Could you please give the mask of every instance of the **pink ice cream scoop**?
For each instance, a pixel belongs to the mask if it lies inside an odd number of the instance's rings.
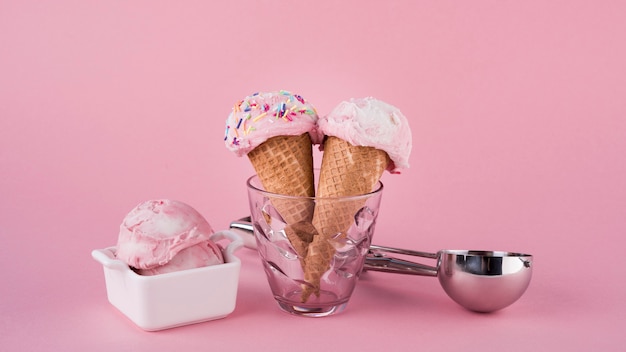
[[[245,155],[271,137],[280,136],[297,136],[305,133],[309,133],[314,144],[320,144],[321,136],[317,130],[318,115],[314,107],[306,101],[299,95],[282,90],[275,92],[264,92],[256,93],[235,104],[232,111],[226,121],[226,127],[224,140],[227,148],[239,156]]]
[[[162,199],[146,201],[140,204],[130,211],[121,224],[118,239],[116,257],[143,274],[154,274],[174,271],[215,264],[224,262],[221,250],[209,237],[213,232],[212,228],[203,216],[190,206],[184,203],[173,200]]]
[[[331,111],[327,116],[319,118],[318,124],[319,132],[325,135],[338,137],[356,146],[368,146],[385,151],[391,159],[387,170],[393,173],[398,173],[400,169],[410,167],[408,162],[412,146],[412,136],[408,121],[399,109],[389,104],[371,97],[366,97],[342,102]]]

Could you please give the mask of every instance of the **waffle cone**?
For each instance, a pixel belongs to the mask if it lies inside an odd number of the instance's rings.
[[[365,200],[327,201],[323,198],[361,195],[371,192],[389,163],[389,158],[386,152],[372,147],[355,146],[346,141],[336,137],[328,136],[324,144],[324,150],[317,193],[317,202],[315,206],[312,222],[318,232],[308,248],[308,252],[305,262],[305,285],[303,285],[302,301],[306,302],[311,294],[319,295],[321,277],[329,268],[335,250],[332,244],[334,240],[345,236],[347,231],[353,222],[356,212],[363,207]]]
[[[307,255],[304,262],[304,278],[305,284],[302,285],[301,301],[305,304],[308,300],[312,293],[319,297],[320,291],[320,286],[321,278],[325,272],[329,269],[330,263],[335,253],[335,249],[330,239],[323,235],[318,233],[314,237],[312,241],[308,246]]]
[[[309,222],[302,221],[297,223],[287,225],[284,230],[286,235],[292,246],[292,247],[298,255],[303,271],[305,267],[305,259],[308,254],[309,245],[313,240],[317,231],[313,225]]]
[[[248,153],[248,157],[254,168],[265,190],[269,192],[285,195],[303,197],[313,197],[315,193],[313,169],[312,143],[308,133],[297,136],[277,136],[269,139]],[[311,223],[314,207],[313,201],[307,199],[273,198],[272,204],[286,224],[285,232],[293,247],[303,261],[310,240],[306,242],[309,237],[304,230],[307,226],[302,224]]]

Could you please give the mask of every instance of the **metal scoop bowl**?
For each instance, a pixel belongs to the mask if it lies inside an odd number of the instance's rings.
[[[437,276],[440,283],[445,292],[456,302],[467,309],[478,312],[492,312],[507,307],[519,299],[526,290],[530,282],[532,274],[532,256],[528,254],[496,251],[462,250],[442,250],[436,253],[430,253],[372,245],[364,267],[365,270],[426,276]],[[438,261],[435,267],[387,256],[385,253],[391,253],[435,259]]]
[[[493,312],[509,306],[520,298],[526,290],[531,280],[533,256],[527,254],[497,251],[467,250],[441,250],[436,253],[423,252],[375,245],[371,245],[364,266],[364,270],[425,276],[436,276],[445,292],[456,302],[467,309],[478,312]],[[244,241],[244,245],[249,248],[256,248],[256,244],[252,235],[253,227],[249,217],[231,222],[230,228],[240,230],[249,235]],[[388,256],[388,253],[419,257],[423,258],[436,259],[436,266],[431,266]]]

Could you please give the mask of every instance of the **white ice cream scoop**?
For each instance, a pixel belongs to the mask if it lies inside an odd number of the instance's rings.
[[[507,307],[519,299],[526,290],[530,282],[532,274],[532,255],[512,252],[476,250],[441,250],[436,253],[430,253],[375,245],[371,245],[364,266],[364,270],[437,277],[445,292],[456,302],[467,309],[478,312],[492,312]],[[231,222],[230,229],[237,229],[249,239],[244,241],[246,248],[256,248],[253,237],[253,226],[250,222],[250,217]],[[389,256],[388,253],[434,259],[438,262],[435,266],[426,265]]]

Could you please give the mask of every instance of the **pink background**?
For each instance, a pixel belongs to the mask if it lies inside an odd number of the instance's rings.
[[[4,1],[0,1],[0,274],[0,350],[7,351],[83,349],[93,351],[128,350],[239,350],[250,344],[266,350],[309,350],[316,346],[341,350],[420,349],[547,350],[623,350],[626,322],[626,270],[621,256],[626,242],[626,5],[620,1],[332,1],[298,2],[276,1]],[[91,258],[90,250],[114,245],[120,220],[137,202],[162,196],[186,201],[204,214],[216,230],[248,212],[244,181],[253,171],[247,160],[230,154],[223,146],[224,122],[234,102],[255,91],[287,89],[305,96],[325,115],[341,100],[371,95],[398,106],[409,119],[413,133],[412,167],[399,175],[386,174],[383,206],[374,243],[430,251],[446,248],[491,249],[529,252],[535,256],[534,276],[526,294],[512,307],[491,315],[474,314],[459,307],[447,297],[435,279],[375,273],[363,277],[345,313],[324,319],[295,318],[277,310],[255,253],[246,249],[238,252],[243,262],[237,308],[227,319],[154,333],[143,332],[118,313],[106,300],[102,267]]]

